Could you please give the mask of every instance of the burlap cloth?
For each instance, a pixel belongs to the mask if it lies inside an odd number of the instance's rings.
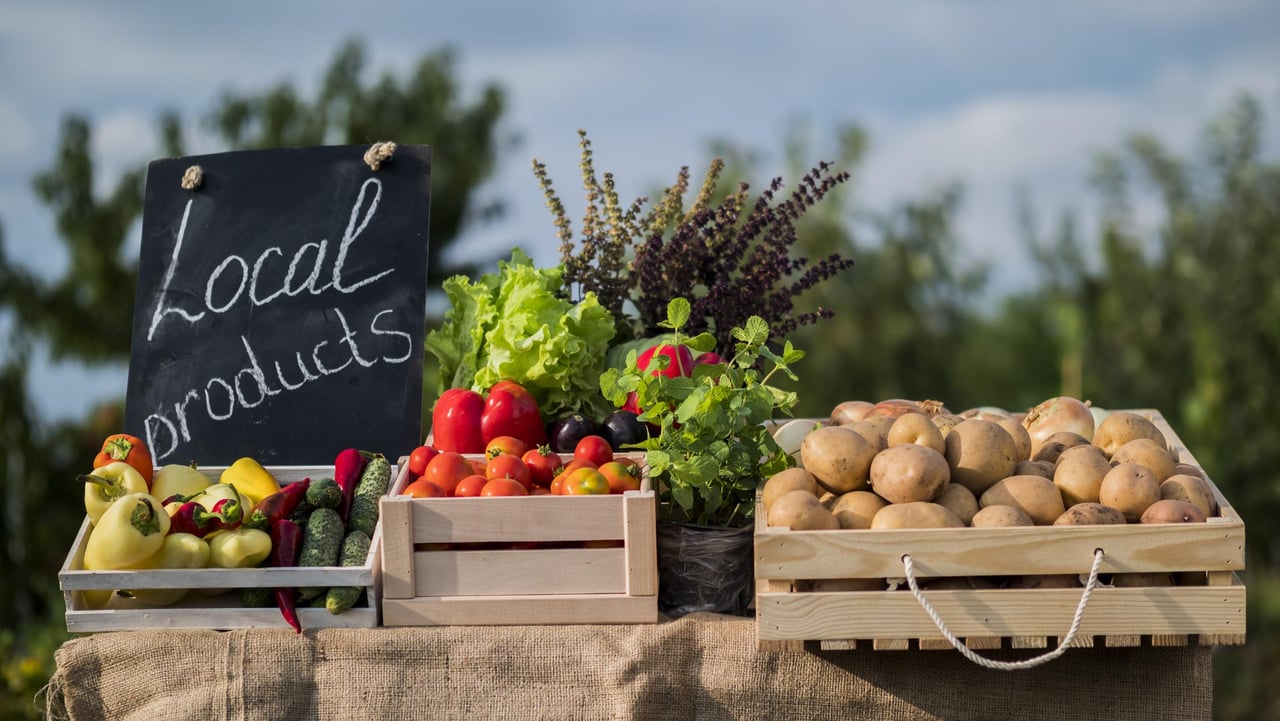
[[[1077,648],[1035,670],[1007,672],[982,669],[953,651],[839,651],[779,654],[756,652],[753,619],[697,614],[655,625],[596,626],[392,628],[310,631],[301,636],[285,630],[108,632],[74,639],[57,651],[57,670],[46,696],[50,717],[77,719],[198,719],[205,721],[228,719],[632,719],[993,719],[1208,719],[1212,713],[1211,651],[1206,648]],[[1005,660],[1028,657],[1036,651],[986,651]]]

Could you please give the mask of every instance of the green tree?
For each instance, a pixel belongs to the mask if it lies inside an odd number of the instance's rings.
[[[11,257],[0,232],[0,315],[10,332],[0,372],[0,440],[5,450],[0,469],[0,537],[6,538],[6,552],[0,556],[0,607],[13,610],[0,621],[0,649],[6,686],[0,686],[0,716],[33,712],[20,698],[8,707],[8,691],[52,669],[47,629],[63,626],[56,573],[83,517],[80,492],[73,481],[107,433],[120,430],[122,403],[87,410],[84,420],[47,428],[31,403],[27,372],[34,343],[40,343],[54,359],[91,364],[121,363],[128,359],[138,260],[127,253],[128,240],[142,210],[145,164],[125,172],[104,197],[97,197],[91,123],[79,113],[66,117],[52,165],[33,180],[34,191],[52,212],[69,258],[68,267],[53,279],[36,274]],[[500,214],[501,205],[479,203],[476,190],[492,173],[499,153],[514,141],[499,134],[505,94],[497,84],[485,84],[473,101],[466,101],[456,79],[454,54],[449,49],[428,53],[403,77],[389,72],[369,78],[362,43],[352,40],[339,49],[314,96],[305,98],[286,82],[257,95],[225,90],[203,121],[226,150],[322,144],[363,144],[384,140],[433,146],[433,178],[429,283],[437,287],[449,274],[473,272],[473,264],[445,265],[447,250],[465,226]],[[166,156],[184,156],[187,145],[182,117],[172,111],[160,114],[158,140]]]

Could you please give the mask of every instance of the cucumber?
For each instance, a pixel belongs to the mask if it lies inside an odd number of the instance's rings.
[[[325,477],[313,480],[307,489],[306,500],[315,508],[330,508],[337,509],[341,503],[343,497],[342,490],[334,479]]]
[[[303,543],[297,566],[301,567],[332,566],[337,565],[344,534],[343,523],[337,511],[330,508],[317,508],[311,513],[304,532]],[[325,593],[326,587],[305,587],[300,590],[302,600],[311,600]]]
[[[355,489],[352,503],[347,522],[347,530],[359,530],[372,537],[378,518],[378,504],[380,499],[387,491],[391,474],[390,464],[382,454],[375,454],[368,462]]]
[[[269,607],[274,605],[274,601],[273,590],[269,588],[240,588],[240,602],[242,607],[249,608],[256,608]]]
[[[287,518],[305,528],[311,514],[315,510],[315,506],[308,501],[304,495],[295,509]]]
[[[363,566],[366,561],[371,543],[370,537],[362,531],[354,530],[349,532],[343,542],[339,565],[351,567],[356,566]],[[358,600],[364,589],[363,587],[333,587],[328,590],[325,607],[332,614],[339,614],[351,608]]]

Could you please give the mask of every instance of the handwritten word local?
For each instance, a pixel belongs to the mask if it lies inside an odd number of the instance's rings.
[[[301,350],[293,354],[300,375],[290,378],[278,360],[272,362],[276,384],[272,383],[245,335],[239,337],[249,363],[229,380],[217,377],[210,378],[201,389],[191,388],[168,410],[163,405],[143,421],[147,443],[157,461],[171,455],[180,444],[192,441],[188,407],[199,400],[207,417],[217,422],[232,418],[237,407],[252,408],[281,393],[294,390],[353,366],[369,368],[379,363],[400,364],[412,357],[413,344],[411,334],[380,325],[380,319],[394,313],[389,309],[380,310],[369,320],[368,331],[374,336],[402,339],[405,351],[398,355],[362,353],[354,332],[340,308],[331,308],[343,331],[335,346],[346,346],[346,353],[325,348],[330,340],[315,342],[307,359]],[[296,296],[306,291],[315,296],[332,290],[345,295],[383,279],[394,270],[388,269],[355,281],[343,278],[343,269],[349,251],[376,213],[382,190],[380,181],[371,178],[362,185],[334,260],[330,282],[317,286],[328,251],[328,240],[304,243],[294,254],[280,287],[264,297],[257,292],[262,269],[272,256],[285,256],[279,247],[266,248],[255,261],[251,271],[246,260],[231,254],[216,267],[205,283],[204,308],[195,312],[177,305],[165,306],[165,298],[178,268],[192,201],[186,204],[174,249],[159,292],[146,341],[151,342],[162,323],[173,316],[193,325],[210,313],[223,313],[233,307],[248,292],[249,303],[259,308],[282,296]],[[215,301],[214,286],[224,274],[239,269],[239,283],[229,299]],[[294,280],[309,251],[314,251],[313,267],[305,279],[294,286]],[[360,212],[370,188],[375,191],[363,216]]]

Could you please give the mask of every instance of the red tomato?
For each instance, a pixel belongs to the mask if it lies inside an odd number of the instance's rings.
[[[408,463],[408,469],[414,478],[420,477],[425,471],[427,464],[439,453],[433,446],[423,445],[414,449],[409,456]]]
[[[490,459],[486,465],[485,476],[490,479],[505,478],[511,478],[521,483],[527,489],[531,489],[533,485],[529,469],[519,457],[512,455],[500,455]]]
[[[469,462],[473,470],[473,474],[484,475],[487,464],[487,457],[480,458],[470,458]]]
[[[564,495],[564,483],[567,477],[567,474],[561,473],[554,478],[548,490],[551,495]]]
[[[604,437],[597,435],[590,435],[582,438],[574,448],[573,458],[590,461],[597,467],[613,460],[613,453],[611,445]]]
[[[528,495],[528,490],[522,483],[510,478],[496,478],[488,481],[481,491],[481,496],[521,496]]]
[[[563,488],[565,495],[602,495],[610,493],[609,481],[596,469],[588,468],[581,468],[569,474],[565,479]]]
[[[439,486],[425,479],[420,479],[408,485],[403,490],[403,495],[418,498],[444,497],[448,494],[439,487]]]
[[[491,480],[481,475],[472,474],[459,481],[454,490],[453,495],[456,497],[476,497],[480,495],[484,487]]]
[[[558,473],[563,464],[561,457],[547,446],[543,445],[537,448],[526,451],[521,458],[529,469],[532,482],[539,487],[548,488]]]
[[[528,444],[524,441],[513,436],[504,435],[495,437],[487,443],[485,450],[486,457],[491,459],[500,455],[510,455],[518,457],[522,456],[528,449]]]
[[[473,472],[471,464],[463,455],[453,452],[441,452],[427,464],[422,478],[435,484],[445,491],[445,495],[453,495],[458,482]]]
[[[628,467],[619,461],[615,460],[604,464],[599,467],[598,472],[607,480],[611,493],[619,494],[629,491],[640,491],[641,484],[638,472]]]

